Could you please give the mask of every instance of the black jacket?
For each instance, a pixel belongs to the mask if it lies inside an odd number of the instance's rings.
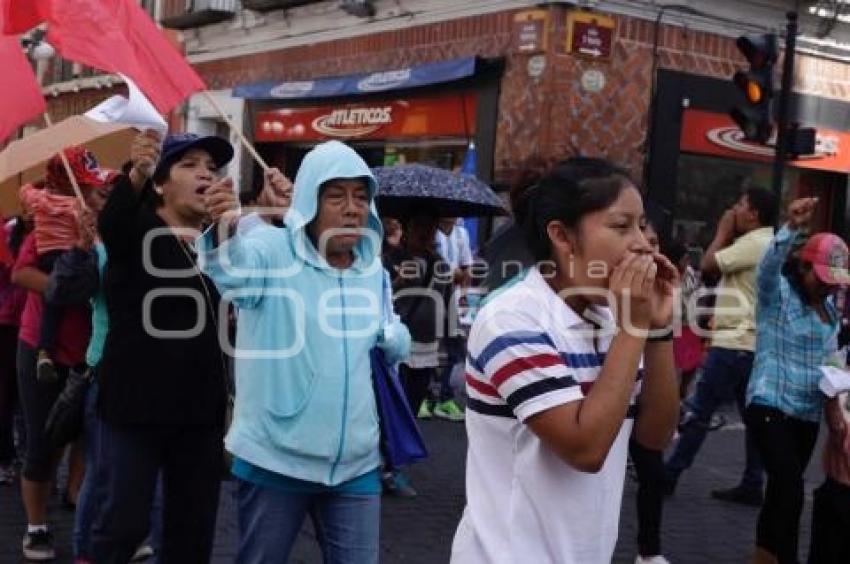
[[[114,424],[222,425],[226,398],[224,361],[217,337],[217,319],[220,297],[214,284],[197,270],[191,250],[173,235],[165,231],[167,227],[146,199],[135,194],[127,175],[119,178],[99,218],[99,230],[108,254],[103,285],[109,318],[109,329],[98,374],[100,380],[99,409],[103,419]],[[149,240],[150,265],[162,273],[145,267],[143,249],[146,235],[158,227],[164,233]],[[151,333],[150,327],[160,332],[188,331],[198,326],[198,335],[178,338]],[[188,276],[173,275],[176,270],[191,272]],[[199,310],[204,310],[199,322]]]

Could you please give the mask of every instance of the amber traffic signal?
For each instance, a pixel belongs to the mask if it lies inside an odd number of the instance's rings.
[[[776,35],[770,34],[753,36],[740,36],[735,43],[750,65],[749,70],[736,72],[732,80],[743,94],[746,103],[731,110],[730,115],[741,129],[746,139],[752,141],[764,144],[768,142],[774,130],[771,108],[771,103],[773,96],[773,70],[777,59],[778,51]]]

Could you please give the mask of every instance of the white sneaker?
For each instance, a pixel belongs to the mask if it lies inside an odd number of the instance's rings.
[[[635,560],[635,564],[670,564],[669,560],[667,560],[664,556],[660,555],[649,556],[645,557],[638,555]]]
[[[154,549],[150,545],[146,544],[141,544],[137,549],[131,559],[131,562],[137,562],[146,560],[154,555],[155,553]]]

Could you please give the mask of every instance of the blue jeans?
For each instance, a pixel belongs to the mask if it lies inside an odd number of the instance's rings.
[[[84,418],[85,453],[86,471],[78,496],[72,540],[74,558],[91,558],[91,536],[92,526],[97,509],[96,485],[102,481],[107,468],[98,464],[99,441],[101,429],[101,424],[97,414],[98,385],[94,378],[87,393]],[[152,507],[149,539],[146,543],[156,549],[160,548],[162,521],[162,483],[159,479]]]
[[[741,415],[741,419],[745,422],[744,412],[746,405],[746,391],[754,356],[752,352],[712,347],[709,351],[701,376],[697,383],[694,394],[685,401],[686,408],[690,410],[689,421],[681,428],[679,440],[673,453],[665,465],[666,480],[674,483],[683,471],[691,466],[707,434],[712,416],[718,407],[734,401]],[[741,487],[762,490],[764,473],[759,453],[755,446],[751,432],[747,428],[746,435],[746,460],[744,472],[740,483]]]
[[[306,516],[310,515],[323,555],[324,564],[378,564],[379,550],[380,495],[331,493],[313,494],[288,493],[237,479],[238,485],[237,493],[240,534],[237,562],[241,564],[266,564],[286,562]]]

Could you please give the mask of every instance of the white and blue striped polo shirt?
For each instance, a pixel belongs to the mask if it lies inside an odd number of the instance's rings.
[[[609,563],[616,543],[629,437],[631,433],[635,402],[640,389],[640,377],[636,378],[631,408],[600,472],[592,474],[573,469],[554,453],[523,423],[531,416],[551,408],[582,399],[596,381],[613,335],[611,331],[599,331],[598,325],[613,328],[613,317],[607,308],[594,306],[586,315],[598,323],[592,324],[578,315],[558,297],[534,267],[510,287],[493,297],[480,312],[469,334],[466,370],[467,407],[466,424],[469,441],[466,475],[467,505],[453,543],[452,562],[460,564],[548,562],[584,564]]]

